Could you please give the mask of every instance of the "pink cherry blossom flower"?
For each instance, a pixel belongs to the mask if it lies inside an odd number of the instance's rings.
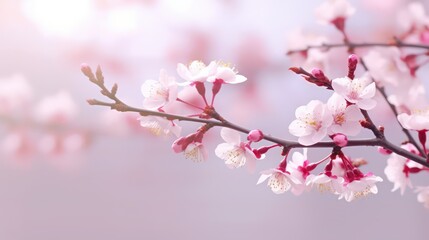
[[[69,93],[62,91],[54,95],[46,97],[40,101],[38,105],[35,108],[35,117],[40,121],[46,123],[64,124],[70,122],[77,114],[77,107],[75,103],[72,99]]]
[[[316,15],[318,19],[321,23],[326,23],[324,24],[330,23],[340,18],[345,19],[355,13],[355,8],[351,6],[351,5],[348,1],[344,0],[327,0],[315,10]]]
[[[258,184],[259,184],[263,182],[268,179],[268,184],[267,184],[274,193],[279,194],[286,192],[293,186],[296,184],[300,184],[299,180],[292,176],[289,172],[280,170],[281,169],[270,169],[265,171],[261,172],[261,175],[257,183]]]
[[[207,158],[207,153],[205,149],[205,147],[202,143],[202,141],[205,131],[202,127],[197,132],[190,134],[189,135],[185,137],[181,137],[177,139],[173,142],[172,147],[173,151],[177,153],[183,152],[185,157],[186,158],[191,160],[195,162],[202,162],[206,160]]]
[[[418,193],[417,198],[418,202],[423,203],[424,205],[424,207],[429,208],[429,186],[427,187],[417,187],[415,192],[417,192]]]
[[[177,71],[180,77],[182,77],[187,82],[180,84],[182,85],[186,85],[193,84],[196,82],[203,82],[207,81],[207,79],[215,74],[216,74],[218,65],[215,61],[210,62],[210,63],[207,67],[203,62],[199,61],[193,61],[188,67],[183,64],[179,63],[177,67]]]
[[[399,83],[405,78],[410,78],[409,70],[406,65],[401,59],[401,53],[397,47],[390,47],[386,48],[375,48],[369,51],[363,58],[364,61],[369,70],[369,72],[374,79],[378,83],[383,86],[388,85],[398,86]]]
[[[152,133],[157,136],[164,135],[169,135],[171,134],[177,137],[180,136],[181,128],[181,127],[172,121],[161,117],[151,116],[143,116],[138,120],[140,120],[140,124],[142,127],[147,129]]]
[[[403,195],[407,186],[411,188],[413,187],[409,178],[409,174],[410,168],[422,168],[422,166],[394,153],[392,153],[387,161],[387,165],[384,171],[386,175],[388,180],[394,184],[392,191],[393,192],[399,189],[402,196]]]
[[[376,100],[372,99],[375,95],[376,91],[376,87],[374,81],[373,83],[368,76],[364,76],[360,78],[351,79],[347,77],[341,78],[337,78],[332,81],[332,86],[335,92],[337,93],[347,100],[348,102],[356,104],[360,108],[366,110],[370,110],[376,106]]]
[[[327,109],[325,104],[318,100],[312,100],[305,106],[301,106],[296,109],[295,115],[297,119],[292,122],[289,126],[289,132],[293,135],[299,137],[298,141],[300,144],[308,146],[316,143],[323,139],[327,134],[327,129],[331,124],[333,120],[331,113]]]
[[[292,156],[292,160],[287,164],[287,171],[299,182],[292,186],[291,192],[295,195],[299,195],[303,193],[304,191],[308,191],[310,188],[309,186],[304,183],[306,183],[306,179],[310,176],[310,172],[307,168],[307,166],[311,163],[308,161],[307,154],[307,148],[303,148],[303,153],[298,152],[294,152]]]
[[[398,25],[404,30],[402,31],[406,32],[410,30],[413,29],[417,31],[425,30],[429,24],[429,18],[426,14],[423,4],[420,2],[412,2],[408,4],[407,8],[400,12],[399,11],[398,18]]]
[[[334,133],[342,133],[342,134],[354,136],[358,134],[362,128],[359,121],[362,117],[359,109],[356,105],[352,105],[348,106],[346,101],[343,97],[336,93],[334,93],[329,99],[327,103],[327,107],[332,115],[333,119],[333,123],[329,128],[329,132]]]
[[[306,69],[318,68],[326,70],[328,63],[328,52],[320,49],[314,48],[306,51],[298,52],[300,53],[291,54],[290,56],[294,64],[302,67]],[[328,42],[328,39],[324,36],[320,35],[316,35],[312,33],[303,32],[300,28],[290,33],[288,37],[287,42],[287,51],[291,50],[304,49],[311,45],[321,45]]]
[[[347,182],[347,181],[343,184],[343,188],[341,193],[340,194],[339,199],[345,198],[344,199],[348,202],[352,201],[352,200],[367,196],[368,195],[372,193],[372,194],[376,194],[378,193],[378,189],[376,185],[374,185],[378,182],[382,182],[384,180],[380,177],[372,174],[368,174],[358,180],[354,180],[350,182]]]
[[[177,84],[172,76],[168,76],[164,70],[161,70],[160,75],[158,80],[149,80],[145,81],[141,88],[142,93],[145,98],[143,104],[144,107],[148,109],[155,110],[162,107],[168,103],[175,101],[177,97]]]
[[[411,130],[415,130],[419,131],[424,130],[429,130],[429,108],[424,109],[415,110],[410,114],[406,113],[402,113],[397,116],[398,121],[399,121],[404,128]]]
[[[241,142],[240,134],[236,131],[228,128],[221,128],[221,137],[225,142],[218,145],[215,150],[215,155],[224,160],[226,165],[231,169],[236,168],[242,167],[247,163],[251,169],[254,167],[256,159],[255,155],[248,145],[247,143]]]
[[[23,76],[19,75],[14,75],[10,77],[0,79],[0,114],[10,114],[12,111],[15,112],[18,110],[22,110],[21,108],[28,107],[31,101],[33,96],[33,92],[30,86],[27,81]]]
[[[405,158],[395,153],[392,153],[387,161],[387,165],[384,171],[387,177],[390,182],[394,183],[394,188],[393,186],[392,193],[398,189],[402,190],[401,191],[401,195],[403,195],[407,186],[412,188],[411,180],[409,178],[409,174],[414,172],[415,173],[420,171],[424,167],[420,164]],[[415,154],[419,154],[417,149],[413,144],[408,143],[401,146],[404,149]]]
[[[207,81],[210,82],[220,81],[223,83],[234,84],[241,83],[247,80],[247,78],[241,75],[237,74],[236,70],[228,64],[217,62],[217,65],[215,73],[207,78]]]
[[[419,79],[410,77],[402,78],[397,87],[391,89],[390,93],[388,97],[388,101],[394,105],[395,105],[399,112],[400,113],[406,113],[411,114],[414,108],[418,110],[414,112],[422,111],[420,109],[424,109],[429,105],[427,101],[427,94],[425,88],[423,84]]]

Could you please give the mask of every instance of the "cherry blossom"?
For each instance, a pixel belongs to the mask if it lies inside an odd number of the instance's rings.
[[[297,180],[300,182],[298,183],[293,185],[291,191],[293,194],[298,195],[302,194],[304,191],[308,191],[310,189],[309,186],[305,184],[306,180],[310,175],[310,170],[309,172],[308,165],[311,163],[308,161],[307,154],[307,148],[303,148],[303,153],[298,152],[294,152],[292,156],[292,160],[288,163],[287,167],[287,171]]]
[[[138,120],[140,120],[140,124],[142,127],[147,129],[152,133],[157,136],[162,135],[169,135],[171,134],[177,137],[179,136],[181,131],[181,127],[172,121],[161,117],[151,116],[143,116]]]
[[[354,105],[347,106],[346,100],[338,94],[334,93],[329,99],[327,103],[327,107],[332,115],[333,119],[333,123],[329,128],[329,132],[334,133],[340,133],[353,136],[358,134],[362,128],[359,121],[362,117],[358,107]]]
[[[411,78],[408,68],[405,64],[401,59],[401,53],[397,47],[391,47],[387,48],[375,48],[369,51],[363,58],[363,59],[367,66],[371,75],[374,79],[378,83],[383,86],[388,85],[398,86],[399,83],[405,79]]]
[[[375,95],[376,91],[376,87],[374,82],[372,82],[370,78],[366,75],[360,78],[351,79],[347,77],[341,78],[337,78],[332,81],[332,86],[335,92],[339,94],[349,102],[355,104],[360,108],[365,110],[369,110],[375,107],[376,101],[372,99]]]
[[[308,146],[320,141],[326,136],[328,127],[330,126],[333,120],[331,113],[327,109],[325,104],[318,100],[312,100],[305,106],[301,106],[296,109],[295,115],[297,119],[292,122],[289,126],[289,132],[293,135],[299,137],[298,141],[300,144]]]
[[[254,168],[256,157],[250,148],[248,144],[241,142],[240,134],[236,131],[228,128],[221,128],[221,136],[225,143],[221,143],[216,147],[215,152],[216,156],[224,160],[226,165],[231,169],[236,168],[242,167],[247,163],[250,168]]]
[[[274,193],[279,194],[286,192],[293,186],[296,184],[300,184],[300,181],[298,180],[294,177],[288,172],[280,169],[270,169],[262,172],[261,171],[261,175],[257,183],[258,184],[259,184],[263,182],[268,179],[269,179],[267,184]]]
[[[407,159],[401,156],[394,153],[393,154],[392,153],[387,161],[387,165],[384,171],[388,180],[394,184],[392,191],[393,192],[399,189],[400,189],[401,196],[402,195],[403,195],[407,186],[411,188],[412,188],[412,185],[407,173],[405,173]]]
[[[418,202],[423,203],[424,205],[424,207],[429,208],[429,186],[427,187],[417,187],[416,190],[417,194],[417,198]]]
[[[217,65],[216,72],[212,75],[207,78],[207,81],[210,82],[220,81],[223,83],[234,84],[241,83],[247,80],[247,78],[241,75],[237,74],[236,70],[228,64],[217,62]]]
[[[414,29],[418,31],[425,30],[429,24],[429,18],[426,14],[423,4],[420,2],[411,2],[407,7],[407,8],[400,12],[399,11],[398,18],[398,24],[403,30],[404,31],[408,31],[412,29]]]
[[[28,106],[31,101],[33,96],[33,92],[30,86],[27,81],[23,76],[19,75],[14,75],[7,78],[0,79],[0,114],[9,114],[13,111],[14,112],[20,109]]]
[[[170,76],[163,70],[161,70],[160,75],[158,80],[149,80],[145,81],[141,88],[142,93],[145,98],[143,104],[144,108],[155,110],[162,107],[168,103],[176,100],[177,96],[177,84],[174,78]]]
[[[180,77],[182,77],[187,82],[180,84],[182,85],[186,85],[193,84],[197,82],[203,82],[207,81],[208,77],[210,77],[216,74],[218,69],[218,64],[214,61],[210,62],[210,63],[207,67],[203,62],[199,61],[192,61],[188,67],[183,64],[179,63],[177,67],[177,71]]]
[[[342,185],[344,183],[344,179],[342,177],[338,177],[332,174],[328,175],[325,173],[324,173],[317,175],[318,176],[312,175],[308,176],[308,177],[305,184],[308,186],[312,187],[316,186],[317,189],[321,192],[329,192],[334,194],[338,194],[342,193],[343,188]]]
[[[189,159],[195,162],[201,162],[205,161],[208,157],[207,156],[207,152],[203,144],[199,142],[193,142],[188,145],[184,151],[184,154],[185,158]]]
[[[347,182],[347,181],[343,184],[343,188],[341,193],[340,194],[339,199],[343,198],[348,202],[359,198],[364,197],[372,193],[372,194],[376,194],[378,193],[378,189],[376,185],[374,185],[378,182],[382,182],[383,180],[382,178],[371,174],[367,174],[367,175],[363,177],[358,180],[354,180],[350,182]]]
[[[77,107],[71,97],[69,93],[62,91],[54,95],[43,98],[38,104],[35,108],[35,117],[40,121],[46,123],[64,124],[69,122],[76,117],[77,113]]]
[[[429,120],[428,122],[429,116],[429,108],[425,108],[427,109],[421,109],[415,110],[410,114],[406,113],[402,113],[397,116],[398,120],[404,128],[412,130],[422,131],[423,130],[429,130]]]
[[[173,151],[177,153],[183,152],[185,157],[186,158],[191,160],[195,162],[202,162],[206,160],[207,158],[207,153],[205,147],[202,143],[202,140],[205,132],[205,128],[201,128],[196,132],[188,135],[188,136],[179,138],[173,142],[172,147]]]
[[[328,52],[320,49],[311,49],[294,54],[291,54],[291,59],[294,63],[303,67],[303,68],[310,69],[315,68],[326,69],[328,65]],[[328,39],[324,36],[305,32],[301,29],[293,31],[288,37],[287,42],[287,49],[285,50],[304,49],[311,45],[320,45],[328,42]]]
[[[355,13],[355,8],[351,6],[351,5],[348,1],[344,0],[328,0],[321,4],[315,11],[316,15],[318,19],[321,23],[330,23],[338,19],[345,19]]]
[[[419,79],[413,78],[403,78],[395,88],[392,88],[391,93],[388,97],[388,101],[392,104],[395,105],[399,113],[406,113],[411,114],[414,109],[423,109],[429,105],[427,101],[427,94],[424,86]]]

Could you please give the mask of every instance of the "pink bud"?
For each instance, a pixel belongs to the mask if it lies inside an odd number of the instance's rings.
[[[351,54],[348,58],[349,67],[350,66],[356,66],[358,62],[359,59],[357,55],[355,54]]]
[[[344,136],[346,135],[339,133],[341,134],[335,134],[331,137],[333,141],[337,146],[342,147],[346,146],[348,142],[348,140],[347,136]]]
[[[92,70],[88,64],[84,63],[82,63],[81,66],[81,70],[84,75],[91,79],[94,79],[94,75],[92,71]]]
[[[392,151],[383,147],[380,147],[379,145],[378,149],[379,153],[383,154],[384,155],[389,155],[393,152]]]
[[[247,140],[250,141],[254,142],[258,142],[263,139],[264,135],[263,135],[262,131],[258,130],[254,130],[250,131],[247,137]]]
[[[311,71],[311,72],[314,77],[318,79],[324,79],[325,77],[324,73],[321,69],[315,68]]]
[[[173,142],[172,147],[172,148],[175,153],[179,153],[184,151],[185,147],[183,145],[185,141],[186,138],[182,137],[178,139]]]

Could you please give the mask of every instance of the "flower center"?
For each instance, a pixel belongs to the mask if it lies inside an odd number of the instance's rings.
[[[188,68],[190,72],[194,75],[198,74],[201,70],[205,68],[206,66],[203,62],[199,61],[195,61],[191,62],[191,63]]]
[[[340,113],[334,116],[334,120],[335,124],[342,125],[345,121],[345,115],[344,113]]]

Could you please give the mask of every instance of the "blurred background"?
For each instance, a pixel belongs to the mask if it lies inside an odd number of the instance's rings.
[[[80,73],[80,64],[84,62],[95,68],[99,64],[102,68],[108,85],[119,83],[118,96],[130,105],[141,106],[143,99],[139,88],[145,79],[157,79],[161,68],[174,76],[177,63],[188,63],[196,59],[204,61],[219,60],[232,63],[240,73],[249,79],[245,84],[224,88],[218,98],[218,111],[231,120],[248,128],[258,128],[273,135],[293,140],[286,129],[294,117],[295,109],[313,99],[327,100],[330,93],[308,84],[288,71],[288,67],[308,64],[302,60],[286,57],[286,50],[306,45],[303,39],[323,37],[333,42],[341,42],[341,37],[332,26],[318,24],[313,11],[323,1],[166,0],[0,0],[0,239],[9,240],[39,239],[44,240],[104,239],[265,239],[274,238],[297,239],[427,239],[428,210],[416,201],[416,195],[409,189],[402,197],[398,192],[389,193],[393,185],[385,180],[379,187],[379,194],[348,203],[329,194],[313,191],[298,197],[289,194],[275,195],[263,184],[256,186],[258,174],[249,174],[245,169],[229,170],[213,151],[220,139],[218,128],[208,136],[209,160],[201,164],[196,164],[171,151],[172,137],[156,138],[140,127],[136,115],[115,113],[101,107],[89,106],[85,99],[94,98],[104,100],[96,87]],[[352,39],[358,41],[372,40],[387,41],[399,30],[396,13],[409,3],[404,0],[380,1],[350,1],[357,9],[356,14],[347,21],[347,29]],[[386,158],[372,148],[346,149],[352,157],[364,157],[369,163],[363,171],[371,171],[383,177]],[[346,71],[346,53],[342,49],[331,52],[329,59],[323,59],[329,77],[343,76]],[[396,144],[405,139],[387,111],[380,109],[374,119],[387,125],[386,133]],[[280,159],[275,151],[257,166],[257,171],[275,167]],[[329,153],[328,149],[309,151],[309,159],[316,161]],[[413,177],[414,186],[428,185],[427,175]],[[191,132],[198,126],[185,123],[183,135]]]

